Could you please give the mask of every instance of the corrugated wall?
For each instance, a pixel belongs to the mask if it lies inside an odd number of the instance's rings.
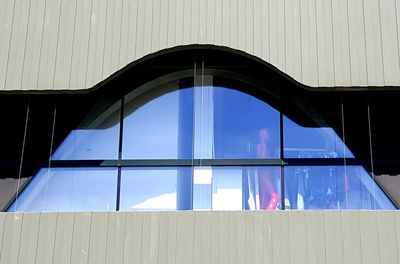
[[[204,212],[182,212],[90,213],[0,213],[0,263],[8,264],[13,263],[58,263],[91,263],[95,264],[108,263],[229,263],[289,263],[302,264],[343,263],[384,264],[399,263],[400,223],[400,213],[396,211],[289,211],[263,212]]]
[[[0,90],[84,89],[92,87],[129,63],[149,54],[166,48],[190,44],[214,44],[244,51],[265,60],[303,84],[314,87],[353,86],[400,86],[399,45],[400,2],[396,0],[186,0],[21,0],[0,0]]]

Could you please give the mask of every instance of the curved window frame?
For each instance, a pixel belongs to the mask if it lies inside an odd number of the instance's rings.
[[[280,158],[250,158],[228,159],[201,159],[197,158],[187,159],[124,159],[122,155],[124,122],[125,102],[127,96],[138,96],[144,93],[152,90],[164,83],[174,80],[189,79],[193,78],[193,83],[191,87],[196,87],[196,74],[191,70],[183,70],[157,78],[133,90],[130,94],[126,94],[118,98],[120,105],[120,122],[118,146],[118,159],[77,160],[51,160],[49,165],[53,168],[94,168],[99,167],[116,168],[118,171],[116,197],[116,211],[120,211],[120,203],[122,169],[126,168],[173,167],[254,167],[260,166],[271,167],[280,167],[281,171],[280,178],[281,182],[280,191],[282,194],[280,197],[281,210],[285,210],[285,168],[293,166],[344,166],[364,166],[364,162],[356,158],[340,157],[342,158],[286,158],[284,152],[284,115],[282,111],[278,110],[280,117]],[[212,75],[225,80],[229,79],[230,82],[239,82],[258,89],[247,89],[243,90],[236,87],[226,86],[232,89],[242,91],[252,95],[256,91],[255,96],[260,99],[273,98],[274,102],[271,104],[279,107],[280,101],[280,95],[273,90],[267,89],[263,89],[262,85],[245,76],[239,76],[228,71],[209,68],[211,69],[202,69],[201,76],[208,75]],[[193,209],[193,198],[185,206],[184,210],[189,210]],[[373,180],[379,187],[379,182]],[[194,190],[189,190],[192,196]],[[190,180],[192,185],[193,179]]]

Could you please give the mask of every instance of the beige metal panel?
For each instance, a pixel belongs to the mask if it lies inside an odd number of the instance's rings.
[[[379,235],[378,232],[377,219],[376,215],[378,214],[374,211],[369,212],[363,212],[362,215],[360,213],[360,221],[361,247],[362,259],[363,263],[367,264],[369,263],[373,264],[380,263]],[[381,262],[384,263],[386,262]]]
[[[58,213],[57,222],[55,241],[53,259],[53,263],[67,264],[71,263],[71,259],[72,238],[74,226],[74,213]]]
[[[176,35],[175,42],[176,40],[176,45],[181,45],[185,42],[183,41],[184,29],[184,7],[186,0],[176,0]]]
[[[318,86],[318,65],[317,52],[318,48],[317,44],[316,19],[315,4],[315,0],[305,0],[300,2],[301,22],[301,30],[302,62],[302,76],[303,83],[313,86]]]
[[[193,223],[193,264],[204,263],[211,263],[211,212],[194,212]]]
[[[246,2],[248,1],[242,0],[238,0],[237,6],[238,10],[237,17],[238,24],[237,25],[238,47],[241,51],[246,49]]]
[[[169,225],[168,220],[168,214],[164,213],[161,213],[159,217],[160,217],[159,222],[159,240],[158,259],[158,263],[161,264],[165,264],[167,263],[168,251],[168,229]]]
[[[230,16],[230,25],[229,29],[230,35],[230,43],[229,47],[234,48],[236,49],[238,46],[239,37],[238,36],[238,28],[239,24],[238,17],[238,1],[240,0],[230,0],[230,7],[231,11]]]
[[[154,0],[153,10],[152,15],[152,27],[151,34],[152,32],[151,41],[151,50],[154,51],[160,50],[160,33],[161,35],[160,28],[160,24],[161,4],[160,0]],[[123,33],[121,36],[123,37]]]
[[[262,13],[261,20],[261,26],[262,54],[261,58],[264,58],[264,60],[269,62],[270,60],[270,29],[269,25],[270,23],[269,2],[271,0],[263,0],[261,1],[262,5],[261,7]]]
[[[263,212],[260,212],[262,215],[263,226],[261,230],[262,230],[263,238],[263,263],[273,263],[273,244],[272,225],[271,214]]]
[[[362,263],[361,243],[360,239],[361,235],[360,232],[359,211],[342,211],[343,236],[343,245],[344,259],[343,263],[347,264],[356,263]]]
[[[241,212],[236,212],[236,216],[237,220],[236,225],[236,252],[237,250],[236,257],[236,263],[246,263],[246,254],[245,250],[246,246],[246,231],[245,227],[246,223],[246,215]]]
[[[61,8],[61,0],[55,0],[53,1],[46,1],[45,14],[43,28],[43,34],[41,44],[41,48],[39,66],[38,80],[37,87],[43,89],[53,89],[54,81],[54,77],[56,61],[57,48],[57,44],[59,33],[60,14]]]
[[[21,233],[24,215],[21,213],[11,213],[6,215],[4,227],[3,240],[0,259],[0,263],[3,264],[18,263],[19,250],[19,246],[21,242],[20,237],[21,239]]]
[[[190,31],[190,43],[199,43],[200,39],[199,32],[199,14],[200,4],[204,2],[205,1],[197,0],[191,0],[191,7],[190,5],[191,11],[190,10],[191,18],[190,26],[191,24]]]
[[[18,263],[25,264],[31,263],[35,263],[36,253],[36,249],[37,241],[39,226],[40,214],[34,213],[24,213],[24,223],[22,226],[21,236],[19,248],[19,252]]]
[[[6,214],[4,213],[0,213],[0,257],[1,259],[2,251],[3,235],[4,234],[5,222]]]
[[[11,35],[10,40],[10,45],[8,57],[6,78],[5,87],[6,90],[19,90],[21,86],[22,75],[24,63],[24,59],[26,48],[26,42],[27,34],[28,22],[30,7],[30,0],[21,0],[15,2],[15,10],[13,16],[13,20],[12,24],[13,26]]]
[[[219,214],[219,226],[218,230],[219,234],[219,246],[218,248],[220,257],[219,258],[219,263],[224,264],[230,264],[228,256],[229,252],[229,246],[228,242],[230,238],[229,235],[229,217],[231,213],[227,211],[224,211]],[[213,225],[213,230],[215,230],[214,226]],[[257,228],[256,226],[253,228]],[[261,250],[260,253],[262,252]]]
[[[211,241],[210,246],[211,250],[211,259],[210,263],[215,264],[216,264],[220,263],[220,259],[224,256],[222,255],[221,257],[221,253],[219,248],[221,236],[220,231],[221,225],[220,220],[221,212],[214,212],[211,216],[211,230],[210,228]],[[249,263],[253,263],[255,262],[251,262]]]
[[[138,31],[137,27],[137,23],[139,8],[139,0],[130,0],[131,2],[129,20],[128,32],[127,55],[125,63],[128,63],[135,60],[136,56],[136,51],[137,31]],[[166,1],[161,1],[164,2]]]
[[[290,234],[289,247],[290,245],[290,263],[307,263],[308,259],[308,247],[307,224],[306,213],[303,211],[290,211],[289,216],[288,214],[289,219],[289,223],[288,227]]]
[[[141,241],[142,245],[141,246],[141,263],[158,263],[158,247],[160,246],[158,242],[159,232],[159,221],[160,217],[158,212],[151,212],[143,214],[142,234]]]
[[[198,9],[194,11],[198,14],[198,43],[207,43],[207,29],[208,19],[214,19],[214,14],[208,14],[208,6],[210,6],[214,11],[214,7],[211,5],[207,5],[207,0],[205,1],[199,1],[198,8]],[[212,30],[214,30],[214,25],[212,25]],[[209,15],[209,17],[206,16]]]
[[[88,52],[90,37],[90,27],[92,19],[92,10],[93,0],[77,0],[75,27],[73,39],[72,57],[70,78],[68,87],[71,89],[79,89],[85,86],[86,72],[88,60]]]
[[[255,252],[254,259],[254,263],[266,263],[264,260],[264,239],[268,239],[268,237],[264,238],[264,223],[263,212],[259,211],[255,211],[254,214],[254,227],[255,231],[254,236],[254,244],[255,242],[254,251]],[[227,220],[223,222],[228,224],[229,219],[229,215],[227,214],[226,216]],[[229,241],[229,229],[228,232],[226,236]]]
[[[245,10],[244,8],[245,14],[244,12],[245,18],[245,36],[244,34],[245,42],[245,48],[249,53],[254,54],[254,14],[255,16],[254,7],[254,0],[248,0],[246,1],[245,2]]]
[[[286,72],[286,53],[285,55],[286,46],[285,37],[286,39],[285,28],[285,1],[278,0],[277,3],[277,30],[278,36],[277,34],[278,46],[278,60],[276,65],[275,66],[279,68],[281,71]]]
[[[325,228],[324,226],[325,234],[326,261],[327,264],[331,264],[344,263],[343,234],[343,230],[342,223],[341,214],[336,211],[325,211],[324,214],[324,218]],[[304,258],[302,262],[307,263]]]
[[[253,30],[254,34],[253,38],[254,54],[258,57],[262,57],[262,0],[254,0],[254,8],[253,6],[254,12],[254,16],[253,20],[254,26]]]
[[[13,18],[15,7],[16,1],[12,0],[2,0],[0,3],[0,36],[2,36],[0,43],[0,91],[5,89],[7,66],[9,58],[9,54],[11,35],[13,24]]]
[[[126,217],[126,213],[122,212],[119,212],[111,214],[110,213],[108,225],[108,229],[106,257],[106,263],[114,264],[115,263],[123,263],[124,251],[124,247],[125,229],[126,225],[125,223]]]
[[[55,247],[55,241],[58,213],[40,213],[40,217],[39,232],[37,240],[37,244],[36,263],[45,264],[49,264],[53,263],[53,254]]]
[[[175,46],[176,44],[176,28],[177,26],[176,21],[176,17],[181,14],[177,14],[176,11],[176,0],[170,0],[172,1],[168,1],[168,21],[167,26],[168,24],[167,33],[168,31],[167,40],[168,40],[167,43],[168,47]],[[150,10],[149,10],[150,12],[152,11]]]
[[[137,212],[135,213],[127,213],[125,222],[126,224],[125,230],[124,251],[124,259],[123,264],[131,263],[141,263],[140,259],[141,245],[142,238],[142,234],[143,212]]]
[[[131,0],[123,0],[123,7],[121,21],[121,38],[119,50],[119,68],[123,67],[130,62],[129,58],[133,55],[132,54],[128,54],[128,47],[133,44],[129,42],[129,38],[132,33],[131,31],[130,33],[131,12],[132,7],[135,3],[135,1]],[[159,43],[158,43],[154,46],[158,47]],[[158,19],[160,15],[158,12]]]
[[[53,87],[56,89],[69,89],[69,84],[71,69],[71,65],[73,49],[74,35],[76,12],[76,1],[72,0],[62,0],[61,5],[59,28],[59,34],[57,42],[56,62],[55,66],[54,81]]]
[[[244,229],[245,229],[245,246],[244,250],[246,258],[245,259],[245,263],[255,263],[255,234],[256,230],[255,229],[255,223],[254,212],[251,212],[249,216],[246,217]]]
[[[136,31],[135,50],[135,59],[139,58],[144,52],[143,53],[144,47],[144,42],[145,22],[145,15],[146,7],[145,9],[146,1],[147,0],[138,0],[137,11]]]
[[[168,252],[167,259],[167,263],[170,264],[176,263],[177,249],[177,216],[175,212],[168,212],[168,239],[167,248]]]
[[[384,83],[383,59],[382,54],[382,50],[380,14],[376,11],[380,9],[379,4],[379,0],[371,0],[367,1],[364,1],[364,8],[365,26],[366,48],[367,59],[368,81],[369,85],[379,85]]]
[[[308,263],[313,263],[317,264],[320,263],[324,263],[326,258],[325,249],[326,247],[325,242],[324,219],[324,215],[323,211],[311,211],[306,214],[307,223],[307,227],[308,257]]]
[[[300,4],[300,0],[287,0],[285,6],[285,36],[286,34],[285,43],[286,71],[287,74],[297,80],[301,81],[302,79],[301,69],[302,65],[301,50],[301,33]]]
[[[399,214],[397,211],[395,214],[395,218],[396,224],[394,228],[396,235],[397,254],[400,258],[400,245],[399,247],[400,243],[400,219]]]
[[[277,4],[278,0],[269,0],[269,51],[270,55],[269,57],[269,61],[272,65],[277,66],[278,62],[278,48],[279,50],[278,41],[278,37],[279,31],[278,33],[277,19],[278,21],[277,12]]]
[[[39,0],[34,3],[30,5],[30,11],[29,15],[27,35],[25,55],[23,65],[21,89],[25,89],[29,90],[37,88],[38,75],[39,65],[41,50],[42,37],[43,33],[43,27],[45,12],[45,0]],[[79,87],[85,87],[83,84]]]
[[[398,0],[387,0],[383,1],[379,1],[380,5],[381,18],[380,22],[382,31],[382,44],[383,54],[385,85],[390,85],[394,83],[399,83],[400,79],[399,50],[398,51],[399,43],[399,36],[397,30],[398,26],[396,18],[396,1],[398,5],[399,4]]]
[[[334,68],[333,45],[333,41],[332,34],[333,30],[332,25],[332,13],[331,2],[333,1],[327,0],[320,1],[316,1],[317,25],[317,35],[318,57],[318,71],[319,75],[318,82],[330,87],[334,86],[335,82],[334,77]]]
[[[229,239],[227,242],[228,246],[228,256],[227,254],[228,263],[237,264],[238,260],[237,255],[238,255],[237,248],[237,236],[238,238],[237,225],[238,221],[236,215],[236,213],[231,212],[229,216],[228,223],[227,222],[228,227]],[[195,220],[196,222],[196,217]]]
[[[193,223],[193,212],[188,212],[182,211],[177,213],[176,214],[176,252],[175,259],[176,263],[188,263],[193,261],[194,252],[193,250],[194,236],[193,232],[194,228]],[[204,250],[202,253],[205,254]],[[207,245],[210,246],[210,244]]]
[[[151,41],[153,27],[152,20],[153,5],[153,1],[145,1],[145,9],[144,14],[145,18],[144,25],[143,46],[143,56],[148,54],[152,51],[151,48],[152,39]],[[173,38],[175,41],[175,34],[173,34]]]
[[[214,43],[214,36],[218,34],[214,31],[216,31],[216,10],[217,0],[205,0],[207,1],[202,1],[200,4],[200,11],[199,9],[200,15],[200,39],[199,43]]]
[[[222,45],[225,46],[229,46],[230,44],[230,33],[231,27],[230,29],[231,19],[231,1],[229,0],[222,0]]]
[[[91,263],[96,264],[105,263],[106,258],[107,240],[108,229],[109,213],[107,212],[100,213],[92,213],[92,217],[90,231],[90,239],[89,246],[88,263]]]
[[[378,242],[376,246],[379,246],[380,258],[380,263],[399,263],[400,260],[397,251],[399,246],[397,243],[395,225],[396,227],[396,222],[395,215],[399,213],[395,211],[383,211],[378,213],[377,219],[379,238]]]
[[[286,254],[286,243],[285,243],[281,240],[282,230],[284,228],[282,221],[282,216],[279,211],[275,211],[271,212],[268,213],[271,213],[271,217],[272,239],[271,243],[272,247],[272,255],[273,263],[277,263],[284,264],[283,254]]]
[[[207,43],[218,43],[220,46],[223,42],[222,43],[223,31],[223,0],[216,0],[214,4],[215,6],[215,12],[214,10],[215,16],[214,20],[215,26],[213,32],[212,31],[213,37],[211,38],[207,38],[211,40]]]
[[[349,0],[348,3],[349,25],[350,47],[350,60],[351,72],[352,84],[350,85],[357,86],[364,86],[368,85],[367,67],[366,60],[365,30],[363,11],[364,9],[362,0]]]
[[[333,29],[334,64],[335,70],[335,85],[342,86],[349,86],[351,82],[350,53],[348,23],[348,15],[347,0],[339,0],[335,1],[331,1],[332,7]]]
[[[105,33],[104,52],[102,65],[103,63],[102,79],[106,78],[119,69],[119,54],[121,38],[121,29],[122,27],[121,22],[122,16],[123,0],[115,0],[107,2],[107,11]]]
[[[91,216],[91,212],[84,212],[80,213],[75,213],[74,222],[74,226],[72,238],[71,259],[71,263],[78,264],[85,264],[88,262],[89,244],[90,234]]]
[[[90,29],[90,36],[88,52],[88,60],[86,74],[86,78],[85,82],[87,87],[91,87],[96,84],[102,79],[104,47],[105,37],[105,29],[107,21],[107,11],[106,6],[107,0],[92,0],[92,11]]]
[[[191,35],[191,20],[192,14],[191,16],[192,8],[192,0],[184,0],[183,8],[184,10],[183,16],[184,20],[183,25],[183,44],[189,44],[192,42],[190,41]],[[164,2],[166,1],[161,1]]]

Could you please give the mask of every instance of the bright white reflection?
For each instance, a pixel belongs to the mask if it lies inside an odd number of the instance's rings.
[[[176,193],[166,193],[158,196],[149,198],[138,204],[133,205],[130,209],[137,210],[170,210],[175,208],[176,206]]]

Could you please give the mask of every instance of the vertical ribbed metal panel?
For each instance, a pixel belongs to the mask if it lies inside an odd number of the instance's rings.
[[[44,17],[42,39],[41,44],[39,65],[38,66],[38,77],[37,88],[48,89],[54,89],[54,78],[56,66],[56,62],[58,42],[59,35],[64,33],[63,32],[59,32],[60,16],[62,4],[62,0],[56,0],[52,1],[46,1]],[[72,16],[71,22],[73,18]]]
[[[18,263],[19,251],[19,247],[21,243],[21,236],[23,220],[23,214],[19,213],[14,213],[5,215],[4,232],[3,230],[2,246],[0,260],[0,264]]]
[[[37,87],[38,77],[38,73],[41,50],[43,30],[43,26],[45,15],[45,0],[39,0],[30,5],[30,9],[28,21],[28,29],[26,39],[26,47],[23,65],[21,89],[31,89]]]
[[[28,25],[28,21],[30,10],[31,0],[21,0],[19,1],[15,1],[15,6],[12,23],[12,30],[10,38],[9,59],[7,65],[7,70],[6,74],[7,78],[5,84],[5,90],[17,90],[21,89],[22,75],[24,63],[24,58],[26,50],[26,42]]]
[[[22,226],[21,236],[19,248],[19,254],[18,263],[25,264],[31,263],[35,263],[36,253],[36,247],[31,245],[36,243],[38,236],[39,226],[40,214],[34,214],[28,213],[24,215],[24,223]]]
[[[379,1],[380,5],[380,21],[381,27],[383,55],[384,69],[385,84],[389,85],[392,83],[396,83],[400,82],[400,77],[399,54],[398,50],[399,44],[397,27],[398,27],[396,19],[396,1],[398,5],[399,4],[398,0],[387,0],[383,1]]]
[[[205,0],[154,0],[150,1],[140,0],[84,0],[80,1],[70,0],[35,1],[29,0],[2,0],[0,6],[0,90],[39,89],[81,89],[90,88],[133,61],[160,50],[185,44],[209,44],[225,46],[252,54],[270,63],[296,80],[310,86],[367,86],[400,85],[400,47],[399,42],[400,4],[395,0],[339,0],[335,1],[321,0]]]
[[[89,241],[90,239],[91,213],[87,212],[81,213],[76,213],[74,217],[74,221],[72,237],[71,258],[71,263],[84,264],[88,263]]]
[[[56,89],[68,89],[70,86],[70,79],[72,64],[71,66],[75,38],[74,37],[75,27],[81,25],[76,25],[77,9],[77,1],[71,0],[62,0],[61,3],[59,23],[59,31],[57,43],[56,54],[56,60],[54,78],[54,82],[53,87]]]
[[[339,86],[345,86],[351,84],[350,50],[349,31],[348,16],[348,9],[347,0],[338,0],[336,1],[331,1],[332,7],[333,31],[334,66],[335,78],[335,84]]]
[[[383,82],[384,78],[382,50],[381,28],[380,17],[380,12],[375,11],[380,9],[379,0],[372,0],[370,1],[365,1],[364,5],[365,11],[364,18],[365,16],[365,26],[366,46],[368,78],[368,82],[372,85],[377,85]]]
[[[5,85],[7,74],[6,76],[9,58],[10,48],[10,43],[13,26],[13,18],[15,7],[15,2],[17,1],[11,0],[0,1],[0,37],[1,35],[0,45],[0,89],[5,89]]]
[[[92,10],[93,0],[77,0],[76,13],[73,41],[72,56],[69,85],[70,89],[78,89],[85,86],[86,76],[86,72],[88,60],[89,45],[90,39],[90,28],[92,20],[96,20],[96,17],[92,17]]]
[[[37,238],[36,245],[34,244],[37,248],[35,263],[48,264],[54,263],[53,259],[55,248],[56,233],[58,213],[44,213],[40,214],[39,233]]]
[[[71,263],[71,256],[72,240],[74,225],[74,213],[59,213],[57,218],[57,222],[55,239],[54,246],[53,263],[57,263],[64,264]]]
[[[350,50],[350,64],[352,81],[351,85],[356,86],[364,86],[368,85],[368,80],[366,59],[365,30],[364,11],[364,7],[363,0],[348,0],[348,11]]]

